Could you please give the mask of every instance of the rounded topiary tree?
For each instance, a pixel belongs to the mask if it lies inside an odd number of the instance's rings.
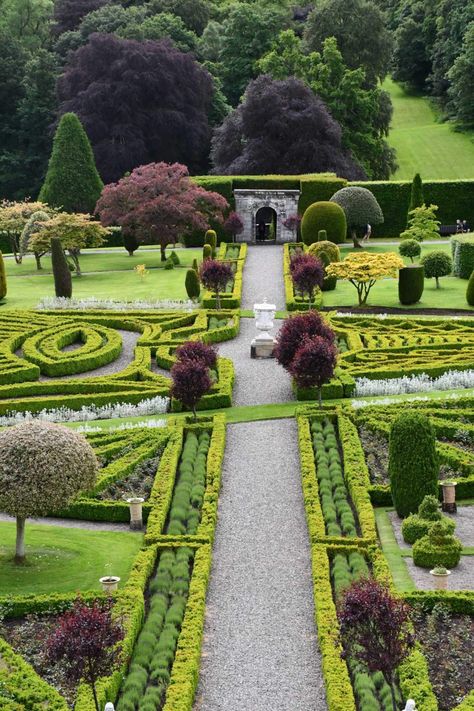
[[[60,208],[67,212],[93,213],[104,186],[96,168],[93,152],[87,135],[77,115],[73,113],[66,113],[62,117],[58,125],[54,139],[52,152],[45,180],[40,192],[39,200],[51,206]]]
[[[408,412],[402,414],[395,419],[390,429],[389,454],[389,473],[392,498],[398,515],[403,518],[410,514],[415,513],[426,495],[437,495],[438,489],[439,463],[436,448],[436,442],[434,430],[428,418],[423,414],[415,412]]]
[[[2,252],[0,252],[0,300],[6,297],[7,291],[7,283],[6,276],[5,265]]]
[[[17,524],[16,552],[15,561],[22,563],[25,558],[24,536],[25,520],[30,517],[47,515],[66,507],[80,491],[87,491],[93,486],[98,469],[98,463],[92,448],[84,436],[72,430],[60,425],[39,421],[20,424],[0,431],[0,510],[16,518]]]
[[[401,304],[406,305],[417,303],[421,298],[424,288],[424,267],[417,265],[410,265],[399,270],[398,292]]]
[[[198,273],[193,269],[188,269],[186,273],[185,282],[185,287],[187,294],[190,299],[194,300],[198,298],[200,294],[200,286]]]
[[[444,252],[437,250],[438,251],[433,251],[425,255],[420,261],[424,268],[426,278],[435,278],[436,284],[436,288],[440,288],[439,278],[450,275],[453,270],[453,261],[450,255]]]
[[[304,243],[310,245],[318,241],[318,233],[323,230],[326,231],[327,239],[337,244],[344,242],[347,231],[347,226],[344,211],[334,203],[321,201],[311,204],[306,210],[303,215],[301,223],[301,235]]]
[[[380,224],[384,222],[384,217],[380,206],[372,192],[365,188],[354,186],[341,189],[330,198],[331,202],[339,205],[344,211],[347,223],[355,247],[361,247],[357,233],[358,231],[365,230],[368,224],[372,226]]]
[[[470,306],[474,306],[474,269],[469,279],[466,291],[466,298],[467,302]]]
[[[421,245],[417,240],[413,239],[405,239],[400,242],[399,247],[399,254],[403,257],[411,258],[410,259],[413,264],[414,259],[420,256],[421,252]]]

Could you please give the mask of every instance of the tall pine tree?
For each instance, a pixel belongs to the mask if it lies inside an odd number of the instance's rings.
[[[424,205],[424,201],[423,186],[421,177],[419,173],[416,173],[413,179],[411,188],[410,201],[409,205],[408,212],[409,213],[416,208]],[[408,215],[407,220],[408,222]]]
[[[91,145],[82,125],[75,113],[66,113],[62,117],[57,128],[53,143],[53,147],[46,177],[38,199],[54,207],[60,207],[67,212],[92,213],[103,188],[103,184],[96,168]]]

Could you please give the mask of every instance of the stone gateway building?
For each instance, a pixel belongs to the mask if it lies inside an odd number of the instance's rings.
[[[235,239],[239,242],[262,243],[266,242],[283,243],[295,240],[295,233],[287,228],[283,223],[289,216],[298,214],[298,202],[300,194],[300,190],[234,189],[233,193],[235,199],[236,211],[242,219],[244,228],[241,234]]]

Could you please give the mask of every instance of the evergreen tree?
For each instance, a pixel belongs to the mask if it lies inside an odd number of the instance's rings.
[[[68,263],[64,253],[62,245],[59,237],[53,237],[51,240],[51,256],[55,287],[55,291],[56,297],[63,297],[70,298],[72,295],[72,278]]]
[[[77,116],[73,113],[66,113],[61,117],[54,139],[52,152],[45,181],[40,192],[39,200],[55,207],[59,207],[68,212],[92,213],[103,188],[103,183],[97,171],[91,146],[87,136]]]
[[[409,213],[416,208],[420,207],[424,205],[424,198],[422,180],[420,174],[416,173],[413,179],[411,189],[410,201],[409,205],[408,212]],[[407,225],[408,223],[408,216],[407,218]]]

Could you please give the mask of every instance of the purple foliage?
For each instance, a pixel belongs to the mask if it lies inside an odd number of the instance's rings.
[[[212,385],[209,370],[205,363],[199,360],[179,360],[173,366],[171,370],[172,384],[171,395],[192,411],[196,420],[196,407],[200,400],[210,389]]]
[[[283,225],[288,229],[293,232],[295,232],[298,228],[301,222],[301,216],[297,214],[292,214],[283,220]]]
[[[243,222],[239,214],[232,210],[229,215],[225,221],[223,226],[226,233],[232,236],[239,234],[243,231],[244,227]]]
[[[224,261],[209,259],[202,261],[199,272],[200,280],[207,290],[208,289],[216,294],[217,308],[220,309],[220,294],[226,287],[233,277],[233,273],[230,264]]]
[[[279,363],[287,370],[289,370],[294,357],[297,351],[305,337],[320,336],[333,345],[335,341],[335,333],[316,311],[311,311],[305,314],[290,317],[285,320],[282,327],[278,333],[275,351],[275,355]]]
[[[315,290],[322,287],[324,279],[324,267],[320,260],[308,254],[304,254],[295,258],[290,266],[291,275],[294,286],[303,296],[307,293],[310,307],[313,300]]]
[[[290,374],[294,377],[296,382],[299,387],[313,387],[320,388],[333,377],[337,359],[337,350],[334,344],[319,335],[305,338],[297,350],[289,368]]]
[[[55,33],[59,35],[64,32],[76,30],[84,17],[94,11],[107,4],[110,0],[57,0],[54,5],[53,17],[55,22],[54,29]]]
[[[204,363],[209,369],[215,369],[217,361],[217,353],[216,348],[200,341],[187,341],[176,349],[176,356],[178,360],[182,362],[191,360],[192,361],[198,361]]]

